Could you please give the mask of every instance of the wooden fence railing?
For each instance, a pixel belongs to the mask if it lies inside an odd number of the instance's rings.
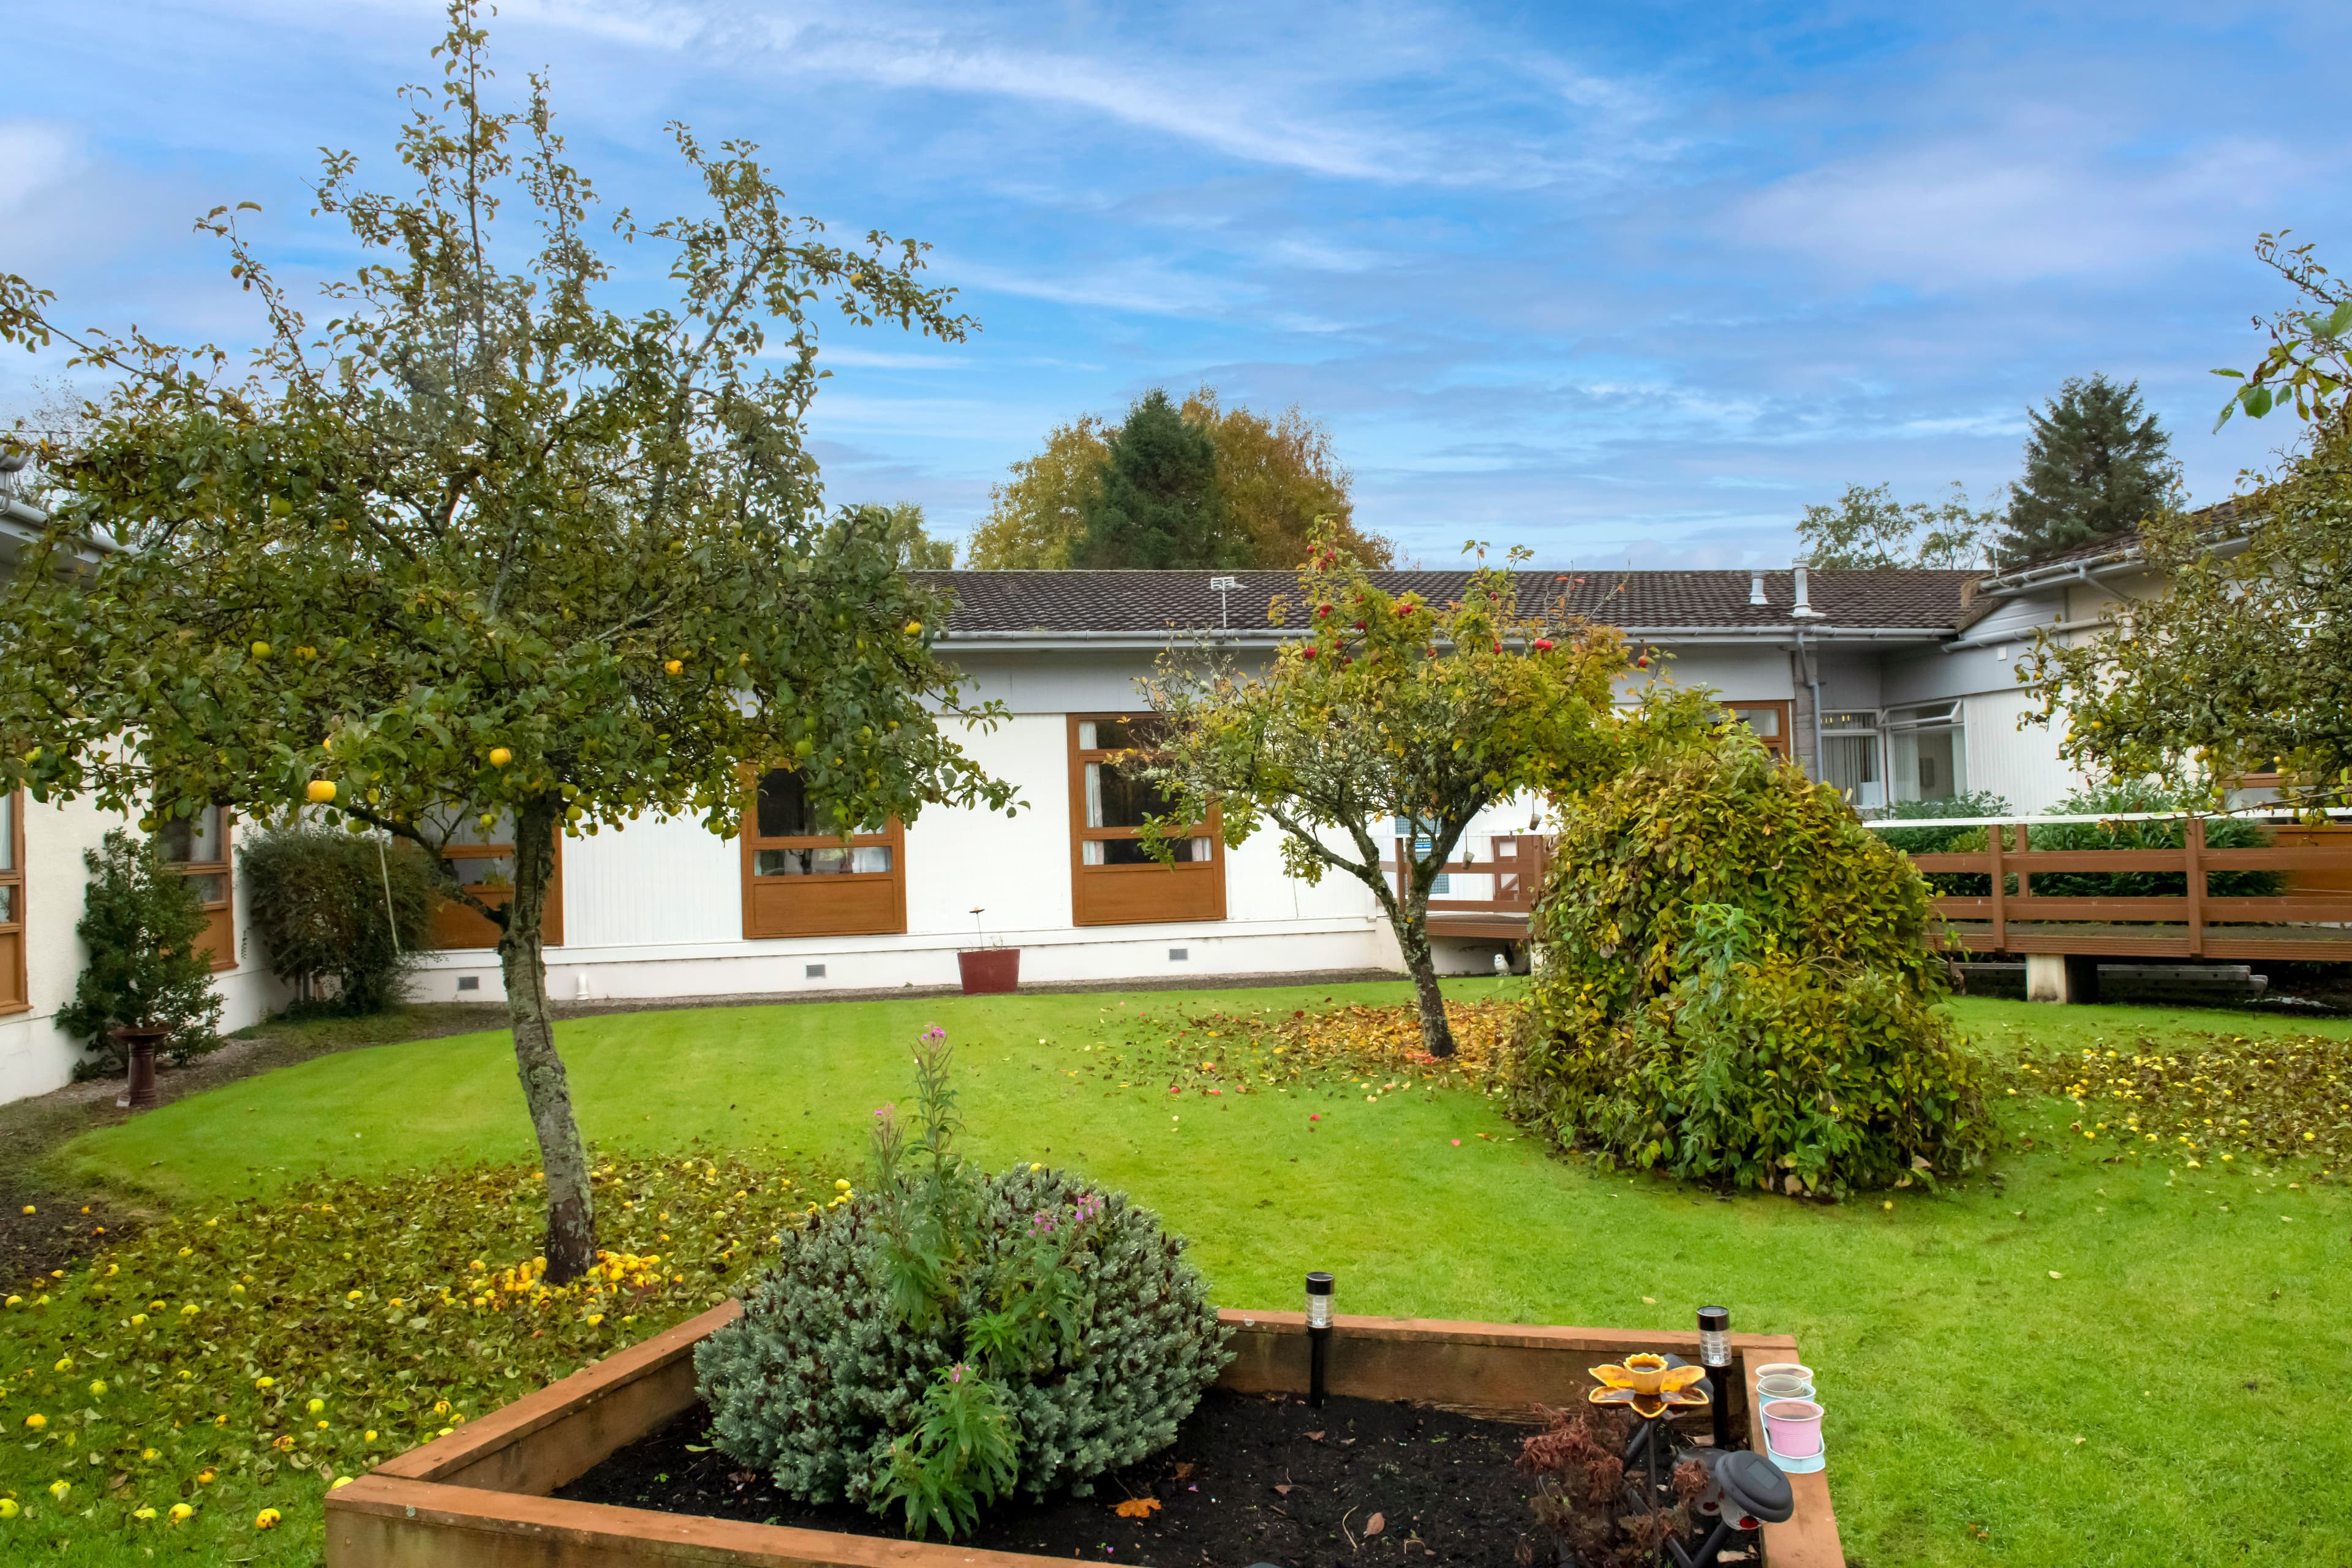
[[[1910,860],[1922,873],[1971,873],[1988,877],[1987,894],[1938,896],[1934,904],[1948,924],[1948,940],[1979,952],[2052,952],[2123,956],[2352,959],[2352,893],[2328,887],[2352,874],[2352,847],[2310,840],[2257,847],[2210,848],[2202,819],[2189,818],[2181,848],[2031,849],[2028,824],[2002,824],[1990,828],[1984,851],[1914,853]],[[2182,875],[2186,889],[2179,895],[2091,897],[2036,895],[2032,889],[2036,874],[2063,872],[2168,873]],[[2267,897],[2213,897],[2207,883],[2211,873],[2260,870],[2284,873],[2290,890]]]

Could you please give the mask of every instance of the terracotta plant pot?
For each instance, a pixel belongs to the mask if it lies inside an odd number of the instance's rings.
[[[165,1028],[125,1026],[110,1031],[110,1037],[124,1047],[128,1060],[127,1093],[118,1100],[118,1106],[138,1111],[154,1108],[158,1102],[156,1081],[155,1054],[158,1044],[170,1037],[171,1031]]]
[[[967,994],[1009,994],[1018,990],[1020,950],[1013,948],[988,948],[980,950],[960,952],[958,955],[962,992]]]

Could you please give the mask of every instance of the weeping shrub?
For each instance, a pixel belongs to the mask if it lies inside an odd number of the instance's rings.
[[[275,973],[297,991],[298,1005],[347,1014],[380,1012],[395,1003],[426,935],[436,887],[434,868],[425,851],[406,843],[385,845],[377,838],[299,823],[248,837],[238,855],[251,918]]]
[[[961,1160],[943,1037],[933,1030],[918,1057],[922,1110],[912,1131],[886,1106],[878,1112],[868,1190],[844,1196],[781,1237],[779,1258],[745,1300],[744,1315],[698,1347],[695,1363],[719,1448],[810,1503],[848,1500],[878,1513],[899,1508],[908,1534],[968,1531],[983,1507],[1017,1491],[1035,1498],[1062,1486],[1086,1496],[1093,1478],[1164,1448],[1228,1358],[1203,1279],[1152,1215],[1067,1173],[1029,1165],[989,1175]]]
[[[1538,917],[1543,961],[1513,1060],[1514,1105],[1524,1118],[1610,1165],[1659,1170],[1690,1179],[1820,1195],[1947,1178],[1982,1158],[1990,1133],[1978,1071],[1941,1007],[1948,968],[1931,939],[1928,889],[1905,859],[1863,826],[1842,799],[1738,735],[1656,759],[1592,793],[1569,817]]]

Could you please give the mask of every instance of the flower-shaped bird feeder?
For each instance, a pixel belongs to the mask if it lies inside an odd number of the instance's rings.
[[[1643,1353],[1627,1356],[1622,1364],[1605,1364],[1589,1369],[1590,1375],[1601,1384],[1587,1396],[1592,1405],[1627,1405],[1645,1421],[1654,1420],[1674,1406],[1704,1407],[1710,1403],[1708,1394],[1695,1385],[1706,1378],[1705,1366],[1676,1364],[1663,1355]]]

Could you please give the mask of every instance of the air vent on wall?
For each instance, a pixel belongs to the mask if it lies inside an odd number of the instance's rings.
[[[809,963],[804,966],[804,977],[810,979],[822,979],[826,977],[827,970],[824,963]]]
[[[1169,961],[1173,962],[1184,962],[1188,960],[1188,949],[1184,947],[1171,947],[1168,950]]]

